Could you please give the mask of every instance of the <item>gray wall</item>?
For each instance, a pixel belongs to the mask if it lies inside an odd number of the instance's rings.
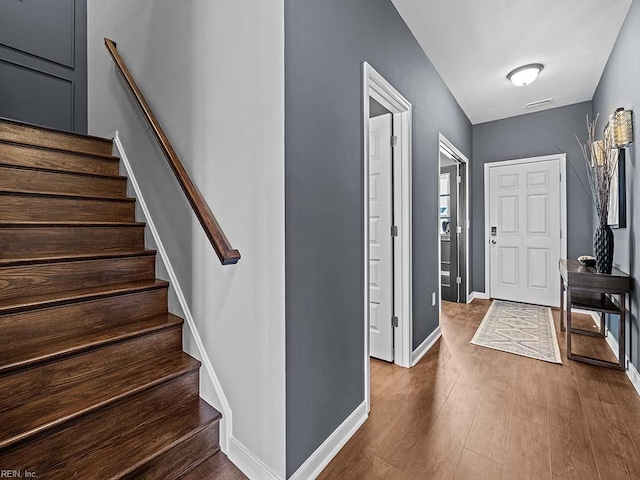
[[[586,141],[586,115],[591,116],[592,110],[591,101],[506,119],[480,124],[473,126],[473,146],[471,186],[472,209],[471,215],[472,273],[472,291],[485,292],[484,187],[484,163],[514,159],[556,154],[560,151],[567,154],[568,257],[572,258],[593,252],[592,241],[592,212],[591,201],[581,184],[588,190],[589,185],[583,156],[575,136],[578,135],[582,141]]]
[[[87,133],[87,50],[86,19],[87,9],[86,0],[39,0],[35,1],[13,1],[0,3],[0,116],[64,130]]]
[[[438,307],[431,307],[431,292],[437,292],[439,271],[436,238],[438,190],[438,132],[442,133],[469,157],[471,152],[471,124],[389,0],[285,0],[285,117],[286,359],[287,475],[291,475],[364,399],[363,357],[364,353],[363,322],[363,233],[362,62],[368,61],[413,104],[413,283],[414,347],[420,344],[438,325]]]
[[[374,99],[370,97],[369,100],[369,118],[373,118],[382,115],[392,113]]]
[[[593,101],[593,113],[607,118],[618,106],[635,110],[635,135],[634,144],[627,151],[626,169],[627,205],[627,229],[614,230],[614,265],[636,277],[640,272],[640,258],[633,252],[638,243],[638,232],[636,226],[640,220],[640,210],[635,208],[634,201],[640,198],[640,169],[638,147],[640,139],[639,117],[637,111],[640,105],[640,3],[634,2],[631,6],[625,22],[596,91]],[[640,366],[640,350],[638,316],[640,305],[638,297],[639,285],[635,277],[630,306],[631,317],[627,325],[627,354],[636,367]],[[610,329],[617,335],[617,318]],[[606,118],[601,123],[601,127],[606,123]]]

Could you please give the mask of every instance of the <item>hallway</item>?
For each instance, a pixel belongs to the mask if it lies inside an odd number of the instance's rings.
[[[443,337],[413,369],[406,369],[375,360],[371,364],[371,412],[368,420],[327,467],[319,478],[324,479],[436,480],[443,479],[468,480],[632,480],[640,477],[640,398],[624,373],[566,360],[564,348],[565,336],[558,331],[558,310],[553,310],[564,365],[551,364],[469,344],[489,305],[489,301],[475,300],[471,305],[443,303],[442,320]],[[574,335],[574,352],[613,357],[605,341]],[[593,323],[588,316],[576,315],[579,328]]]

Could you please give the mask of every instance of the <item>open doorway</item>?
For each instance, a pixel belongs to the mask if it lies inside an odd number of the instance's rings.
[[[363,66],[363,139],[364,209],[363,213],[364,239],[364,320],[365,354],[364,358],[365,398],[369,411],[370,383],[370,360],[372,356],[405,367],[411,367],[412,343],[411,280],[411,104],[390,85],[375,69],[365,62]]]
[[[468,261],[469,222],[468,213],[468,159],[448,141],[445,137],[441,135],[439,145],[439,177],[438,232],[440,275],[440,300],[461,303],[467,303],[469,294]]]

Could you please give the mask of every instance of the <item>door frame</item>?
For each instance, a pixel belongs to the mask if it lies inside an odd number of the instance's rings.
[[[465,232],[465,274],[466,298],[464,303],[470,303],[472,296],[470,290],[470,280],[469,276],[470,268],[470,231],[471,227],[470,216],[470,168],[470,161],[460,150],[440,132],[438,146],[438,185],[437,189],[438,197],[438,209],[439,207],[440,185],[439,177],[441,165],[440,160],[440,152],[443,145],[448,149],[457,157],[460,162],[465,164],[465,217],[464,221],[466,225]],[[441,246],[440,231],[438,227],[437,232],[438,258],[438,290],[437,294],[439,313],[439,319],[442,315],[442,303],[441,292],[442,286],[440,270],[441,260]]]
[[[566,178],[566,153],[543,156],[485,163],[484,168],[484,200],[485,222],[484,248],[485,260],[485,297],[491,299],[491,262],[489,252],[487,247],[490,241],[490,216],[489,212],[490,204],[490,176],[491,168],[513,165],[542,162],[547,161],[558,161],[560,169],[560,195],[561,237],[560,241],[561,251],[561,258],[567,258],[567,201]]]
[[[372,97],[392,113],[394,134],[398,139],[397,144],[393,150],[393,209],[394,223],[398,228],[398,236],[393,238],[394,315],[398,317],[398,326],[394,332],[394,363],[408,369],[411,365],[412,343],[412,176],[412,105],[367,62],[363,62],[363,85],[362,94],[363,130],[363,173],[364,191],[363,214],[364,246],[364,337],[365,341],[364,356],[365,398],[368,413],[370,404],[369,339],[369,277],[370,273],[369,248],[369,97]]]

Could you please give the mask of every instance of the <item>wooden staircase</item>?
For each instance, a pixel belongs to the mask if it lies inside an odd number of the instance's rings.
[[[113,157],[111,140],[66,133],[5,120],[0,121],[0,337],[4,341],[0,351],[0,470],[20,471],[24,479],[32,472],[37,479],[245,479],[219,450],[219,413],[199,397],[199,362],[182,351],[182,319],[167,311],[168,282],[155,279],[155,251],[145,249],[145,225],[135,221],[135,199],[126,198],[126,178],[119,175],[119,158]]]

